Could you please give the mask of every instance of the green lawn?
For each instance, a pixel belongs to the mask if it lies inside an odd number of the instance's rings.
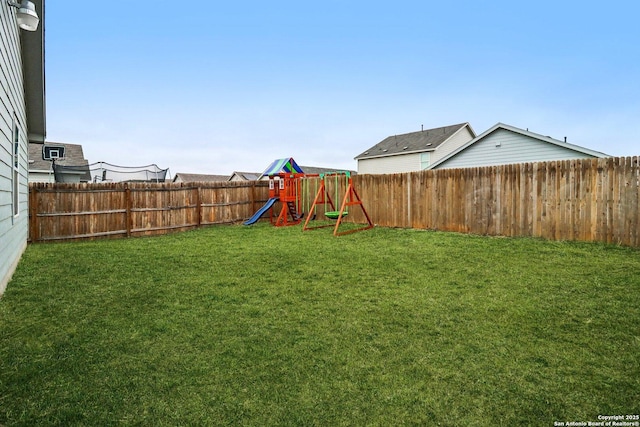
[[[640,414],[640,250],[595,244],[471,236],[461,234],[379,228],[335,239],[329,229],[302,232],[299,227],[276,228],[263,224],[251,227],[223,226],[161,237],[29,246],[0,304],[0,425],[193,425],[308,426],[363,425],[552,426],[555,421],[597,421],[598,415]]]

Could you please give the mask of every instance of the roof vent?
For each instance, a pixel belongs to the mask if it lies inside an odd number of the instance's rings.
[[[381,151],[386,152],[388,151],[388,149],[384,149]]]
[[[430,146],[433,144],[431,143],[427,143],[426,146]]]
[[[407,150],[408,148],[408,146],[404,146],[403,149],[403,150]]]

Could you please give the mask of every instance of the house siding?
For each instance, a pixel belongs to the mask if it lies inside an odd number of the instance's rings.
[[[593,156],[520,134],[504,129],[499,129],[435,167],[435,169],[476,167],[518,163],[573,159],[582,158],[592,158]]]
[[[431,155],[431,164],[436,162],[457,149],[473,139],[474,139],[474,136],[467,125],[449,139],[439,146],[437,148]]]
[[[28,231],[28,154],[25,104],[19,29],[16,24],[14,12],[5,2],[1,2],[0,7],[0,295],[2,294],[26,246]],[[19,133],[18,204],[18,215],[14,216],[12,203],[13,179],[13,132],[16,124]]]
[[[28,175],[28,179],[29,183],[55,183],[55,176],[53,172],[35,171],[31,170]]]
[[[421,164],[420,153],[412,153],[408,154],[368,159],[358,159],[358,174],[374,174],[397,173],[416,171],[421,169]]]

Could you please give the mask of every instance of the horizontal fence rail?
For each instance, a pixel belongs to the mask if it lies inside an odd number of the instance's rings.
[[[267,182],[249,182],[195,183],[163,183],[159,184],[135,183],[88,184],[30,184],[30,216],[29,237],[31,242],[151,235],[190,229],[207,225],[234,223],[249,218],[268,197]]]
[[[377,225],[393,227],[433,229],[487,235],[540,237],[552,240],[569,240],[596,241],[640,247],[640,163],[640,157],[611,158],[558,161],[460,169],[448,169],[386,175],[357,175],[354,181],[372,219]]]
[[[556,161],[461,169],[447,169],[385,175],[358,175],[353,177],[353,182],[370,217],[377,226],[443,230],[486,235],[540,237],[553,240],[598,241],[640,247],[640,157],[621,157],[613,158]],[[30,241],[35,242],[43,241],[160,234],[208,225],[240,222],[252,216],[269,198],[267,182],[242,182],[163,184],[30,184]],[[309,180],[302,190],[300,208],[309,208],[318,187],[317,178]],[[326,182],[331,199],[342,197],[347,183],[338,180]],[[345,220],[364,224],[366,220],[359,208],[353,210]],[[327,207],[321,205],[316,213],[320,216]]]

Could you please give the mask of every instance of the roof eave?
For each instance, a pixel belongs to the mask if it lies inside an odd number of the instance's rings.
[[[398,155],[414,153],[419,153],[435,151],[440,146],[449,140],[455,135],[462,131],[463,128],[468,128],[473,138],[476,136],[475,132],[469,122],[459,123],[459,124],[424,130],[398,135],[396,136],[402,136],[425,132],[429,133],[435,130],[455,126],[459,126],[459,128],[452,134],[444,140],[439,143],[434,147],[422,150],[403,151],[390,153],[385,153],[373,155],[363,155],[367,152],[373,151],[383,142],[390,137],[385,138],[385,139],[354,158],[354,160],[360,160],[387,157],[394,155]]]
[[[420,150],[406,151],[391,153],[385,153],[378,155],[370,156],[372,155],[366,156],[358,156],[353,159],[355,160],[362,160],[380,158],[390,157],[394,156],[412,154],[417,154],[427,152],[431,152],[435,151],[435,148],[427,148],[429,149]]]
[[[45,85],[45,12],[44,0],[32,0],[36,8],[40,21],[37,30],[32,32],[21,31],[21,50],[23,66],[23,73],[27,121],[28,137],[29,142],[44,143],[46,136],[46,108]]]
[[[606,157],[610,157],[610,155],[573,144],[552,138],[553,137],[546,136],[505,124],[499,123],[493,128],[502,128],[517,133],[539,139],[558,146],[585,154],[600,158]]]

